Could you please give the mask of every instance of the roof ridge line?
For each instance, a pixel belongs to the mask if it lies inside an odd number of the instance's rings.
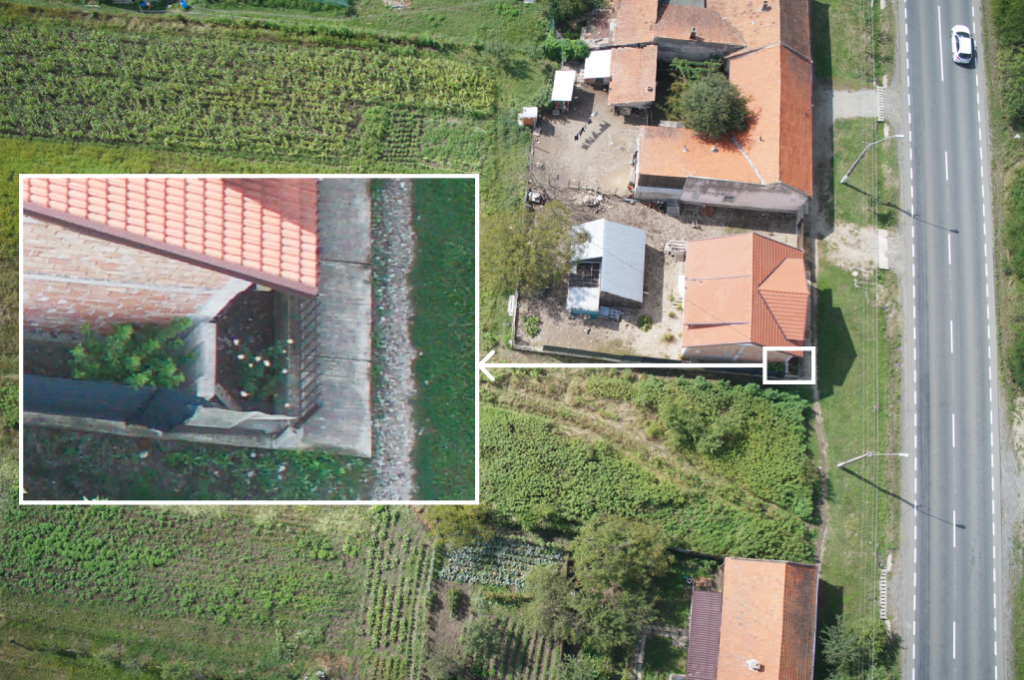
[[[785,42],[781,42],[777,44],[779,44],[783,47],[790,51],[790,52],[804,60],[808,63],[813,64],[813,59],[801,53],[794,48],[790,46]]]
[[[745,151],[732,134],[729,134],[730,138],[740,152],[747,161],[762,185],[766,185],[758,170]]]

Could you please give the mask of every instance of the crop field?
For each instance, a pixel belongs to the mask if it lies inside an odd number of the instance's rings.
[[[367,167],[429,166],[461,170],[478,167],[467,153],[458,153],[450,160],[452,145],[479,145],[488,125],[478,120],[494,114],[497,83],[488,72],[465,61],[417,50],[414,46],[386,51],[234,39],[231,35],[195,37],[157,30],[141,33],[18,22],[0,33],[0,85],[7,94],[0,118],[0,133],[214,152],[252,158],[303,158],[335,163],[340,158],[357,159]]]
[[[465,547],[450,551],[446,557],[446,564],[438,576],[442,579],[462,583],[491,585],[514,587],[521,591],[524,587],[526,574],[532,566],[559,563],[564,559],[564,552],[555,548],[549,548],[507,538],[496,538],[484,543]]]
[[[643,515],[661,524],[678,546],[711,554],[810,561],[815,522],[813,511],[817,480],[807,444],[806,403],[792,395],[751,385],[731,387],[703,381],[603,372],[601,376],[563,371],[505,371],[481,393],[481,495],[500,510],[520,518],[540,506],[554,507],[560,516],[577,523],[604,512],[630,516]],[[759,471],[756,478],[736,473],[743,465]]]
[[[502,642],[499,651],[488,660],[489,677],[505,680],[545,680],[549,678],[557,677],[558,666],[561,660],[561,643],[529,632],[523,624],[514,618],[504,618],[500,624],[502,631]]]
[[[215,508],[19,507],[12,493],[5,493],[0,512],[0,540],[11,549],[0,554],[0,621],[6,642],[11,637],[25,648],[5,645],[5,657],[24,653],[26,664],[39,669],[80,671],[82,678],[117,678],[142,673],[174,678],[173,672],[207,673],[202,677],[285,678],[319,669],[366,678],[384,678],[373,665],[378,658],[390,668],[406,669],[394,678],[405,678],[421,659],[425,590],[429,583],[431,553],[422,526],[406,508],[261,508],[257,510]],[[378,585],[387,593],[380,599],[372,596]],[[5,483],[13,470],[4,466]]]

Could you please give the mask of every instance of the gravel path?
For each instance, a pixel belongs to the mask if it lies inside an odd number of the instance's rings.
[[[412,403],[416,394],[413,364],[416,354],[410,338],[409,325],[414,313],[408,277],[412,270],[415,253],[415,236],[412,225],[413,207],[412,181],[407,180],[384,180],[380,189],[374,191],[372,236],[374,293],[373,328],[374,397],[373,414],[374,460],[377,470],[377,480],[371,496],[374,500],[412,500],[415,494],[414,467],[411,459],[416,437]]]

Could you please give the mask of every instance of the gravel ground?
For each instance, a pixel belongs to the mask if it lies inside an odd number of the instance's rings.
[[[414,469],[412,458],[416,437],[412,403],[416,394],[413,364],[416,353],[411,341],[409,325],[414,313],[408,277],[412,270],[415,253],[415,236],[412,226],[412,182],[408,180],[384,180],[380,191],[374,191],[372,237],[374,280],[373,358],[374,370],[373,439],[377,480],[371,496],[374,500],[412,500],[415,494]]]

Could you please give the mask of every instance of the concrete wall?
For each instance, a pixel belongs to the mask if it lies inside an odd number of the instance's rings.
[[[713,56],[722,57],[726,54],[740,49],[742,45],[730,45],[706,42],[692,41],[684,41],[655,37],[654,42],[658,47],[658,60],[663,61],[670,61],[676,58],[685,59],[691,61],[704,61]]]
[[[681,202],[698,204],[781,212],[798,212],[809,198],[799,191],[780,183],[764,185],[692,177],[687,179],[686,187],[680,198]],[[734,199],[727,202],[727,196]]]
[[[22,299],[25,330],[74,332],[86,323],[101,331],[121,322],[165,324],[178,317],[188,317],[198,322],[211,320],[240,292],[249,287],[251,283],[194,265],[140,250],[58,225],[27,217],[22,225],[24,282]]]
[[[709,362],[761,363],[763,352],[761,346],[753,343],[717,345],[698,347],[682,347],[682,356],[683,360],[695,360]],[[768,354],[768,362],[786,362],[792,355],[783,352],[773,351]]]

